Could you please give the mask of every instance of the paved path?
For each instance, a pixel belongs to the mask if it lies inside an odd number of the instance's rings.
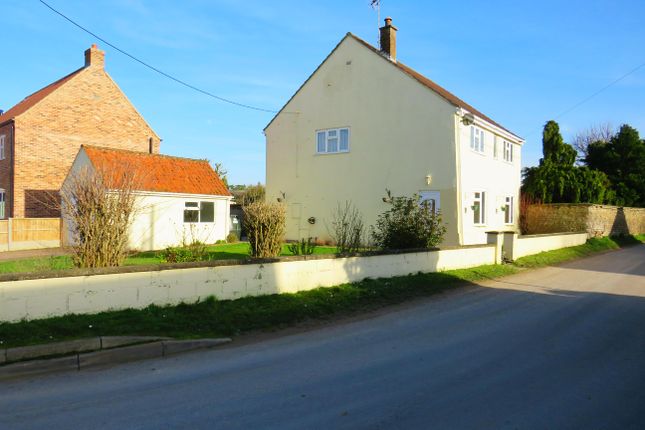
[[[389,312],[374,318],[260,342],[162,360],[154,360],[102,370],[71,373],[0,385],[0,425],[3,429],[58,428],[123,429],[210,428],[259,429],[645,429],[645,246],[638,246],[565,265],[525,273],[480,286],[469,287]]]

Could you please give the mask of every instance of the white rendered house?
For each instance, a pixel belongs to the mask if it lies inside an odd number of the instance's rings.
[[[381,51],[349,32],[265,128],[267,160],[266,187],[268,200],[282,200],[287,206],[287,240],[314,237],[329,239],[329,223],[334,210],[349,200],[362,214],[366,225],[373,225],[379,214],[389,208],[383,201],[387,188],[396,196],[418,194],[440,211],[447,230],[443,245],[466,245],[486,242],[486,230],[517,230],[521,165],[522,139],[448,91],[396,59],[396,29],[388,18],[381,32]]]
[[[232,197],[223,182],[213,170],[206,160],[196,160],[149,153],[120,150],[84,145],[79,151],[63,185],[62,190],[66,189],[67,185],[74,177],[86,171],[97,172],[108,172],[112,175],[126,174],[134,180],[136,201],[134,216],[130,231],[129,245],[132,250],[157,250],[195,240],[210,244],[225,239],[229,232],[230,224],[230,204]],[[67,219],[67,244],[73,243],[73,227]]]

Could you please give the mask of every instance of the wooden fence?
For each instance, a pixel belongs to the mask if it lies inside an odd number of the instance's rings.
[[[11,218],[7,220],[0,220],[0,251],[51,248],[61,246],[61,218]]]

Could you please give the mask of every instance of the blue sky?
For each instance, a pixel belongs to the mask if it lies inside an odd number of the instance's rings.
[[[545,123],[645,61],[645,29],[642,25],[645,3],[640,0],[591,0],[522,2],[514,1],[424,1],[382,0],[382,18],[389,14],[398,28],[398,58],[528,140],[523,150],[524,166],[536,164],[541,156],[541,128]],[[180,2],[161,0],[48,0],[51,5],[112,43],[147,62],[194,85],[226,98],[270,109],[279,109],[348,31],[376,44],[377,19],[367,0],[294,1],[288,0],[185,0]],[[163,140],[162,153],[222,162],[228,170],[231,184],[264,182],[265,152],[262,131],[273,115],[239,108],[193,92],[145,68],[69,24],[34,0],[4,0],[0,26],[3,30],[3,60],[0,69],[0,109],[6,110],[29,94],[83,65],[83,51],[96,41],[106,52],[106,69]],[[580,129],[607,121],[616,126],[626,122],[645,133],[645,66],[583,105],[558,119],[566,141]]]

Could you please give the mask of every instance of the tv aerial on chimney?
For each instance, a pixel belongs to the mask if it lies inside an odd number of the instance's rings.
[[[379,34],[377,38],[377,43],[380,50],[380,27],[381,23],[380,16],[380,4],[381,0],[370,0],[370,4],[372,8],[376,10],[377,14],[377,30],[379,30]]]

